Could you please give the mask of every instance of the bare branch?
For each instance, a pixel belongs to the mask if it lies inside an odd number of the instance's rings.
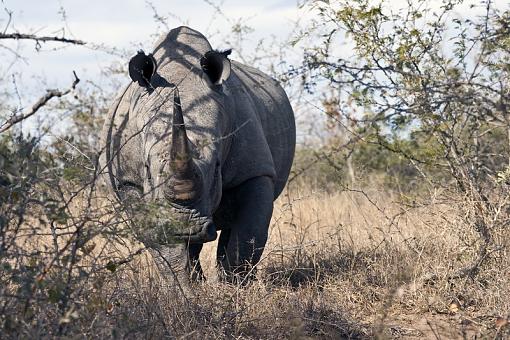
[[[37,42],[46,42],[50,41],[80,45],[84,45],[87,43],[83,41],[75,39],[70,39],[62,37],[42,36],[37,36],[32,34],[12,33],[0,33],[0,39],[4,39],[25,40],[33,40]]]
[[[81,81],[73,70],[73,74],[75,78],[70,88],[69,88],[64,91],[56,90],[58,89],[47,90],[46,94],[39,99],[31,108],[30,110],[23,114],[15,115],[10,118],[0,126],[0,134],[6,131],[16,124],[30,117],[36,113],[40,109],[45,106],[48,101],[55,97],[61,97],[66,95],[76,88],[76,85]]]
[[[6,8],[4,8],[4,9],[8,16],[8,20],[3,31],[3,34],[5,34],[12,21],[12,14],[14,13]]]

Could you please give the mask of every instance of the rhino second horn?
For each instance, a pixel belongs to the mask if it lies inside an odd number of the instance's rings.
[[[170,156],[170,162],[172,170],[178,178],[186,179],[192,177],[193,169],[193,164],[190,149],[189,151],[188,139],[183,117],[179,93],[176,87],[174,93],[173,123],[172,130],[172,142]]]

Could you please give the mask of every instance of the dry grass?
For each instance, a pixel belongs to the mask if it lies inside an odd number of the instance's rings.
[[[183,298],[173,287],[167,287],[159,276],[148,253],[144,253],[112,272],[104,271],[90,277],[86,286],[80,287],[83,297],[76,299],[80,310],[70,311],[65,333],[79,337],[118,338],[189,338],[193,339],[270,338],[308,339],[313,338],[428,338],[447,339],[480,337],[487,338],[504,338],[510,336],[510,326],[504,323],[510,312],[510,237],[508,230],[494,231],[494,240],[499,247],[484,264],[476,278],[448,280],[448,275],[469,262],[476,252],[477,234],[467,225],[458,207],[464,203],[448,197],[445,202],[436,197],[426,205],[396,203],[398,197],[377,190],[328,193],[294,185],[277,200],[271,228],[269,241],[257,270],[257,280],[245,286],[234,286],[218,281],[215,266],[215,241],[206,245],[200,257],[208,280],[194,286],[195,297]],[[99,240],[92,241],[108,259],[136,249],[136,244],[128,243],[116,250]],[[434,276],[434,282],[423,279]],[[33,331],[36,337],[44,333]]]
[[[447,204],[437,201],[430,205],[403,210],[402,205],[392,203],[392,197],[380,192],[347,192],[331,194],[300,188],[287,192],[277,202],[268,245],[258,269],[258,280],[245,287],[233,286],[218,282],[214,263],[215,243],[207,244],[201,256],[208,280],[195,286],[196,297],[185,301],[168,288],[164,288],[150,264],[147,255],[130,264],[109,285],[105,292],[110,310],[104,319],[114,323],[104,329],[115,328],[128,337],[144,334],[153,338],[178,335],[187,338],[332,338],[472,338],[477,337],[502,338],[510,336],[509,326],[503,324],[510,311],[510,273],[508,232],[498,234],[502,249],[493,253],[476,278],[449,280],[447,276],[469,261],[475,250],[476,235],[465,228],[456,203],[451,200]],[[422,280],[432,274],[438,278],[433,283]],[[133,332],[127,332],[121,320],[126,320]]]

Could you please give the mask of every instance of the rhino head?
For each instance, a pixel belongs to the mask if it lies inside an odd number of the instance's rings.
[[[165,66],[157,72],[158,65],[154,56],[144,54],[142,50],[130,60],[129,73],[133,82],[138,84],[138,95],[132,110],[144,117],[143,132],[145,147],[145,174],[143,191],[155,208],[151,213],[145,210],[138,220],[144,225],[141,234],[143,240],[153,245],[169,244],[184,240],[188,244],[209,242],[217,238],[217,231],[212,215],[221,198],[221,174],[222,152],[225,142],[221,137],[227,129],[228,119],[224,119],[228,101],[222,89],[222,83],[230,76],[230,62],[227,57],[230,51],[220,52],[211,50],[200,55],[199,66],[191,64],[195,71],[190,71],[190,61],[172,57],[168,59],[159,55],[157,60]],[[188,106],[183,108],[180,93],[184,94]],[[193,135],[193,139],[189,138],[188,128]],[[188,121],[184,121],[184,110]],[[188,52],[187,57],[194,55]]]

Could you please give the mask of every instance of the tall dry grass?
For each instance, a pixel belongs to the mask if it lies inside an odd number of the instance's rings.
[[[192,338],[332,338],[471,338],[478,337],[503,338],[510,335],[509,327],[504,323],[510,311],[510,273],[508,231],[501,231],[498,240],[500,247],[482,267],[477,277],[452,280],[448,277],[469,261],[476,251],[477,234],[464,226],[465,220],[459,215],[461,200],[440,198],[439,194],[425,205],[415,204],[407,208],[401,204],[401,198],[378,190],[329,193],[300,186],[288,189],[277,201],[267,246],[257,269],[257,280],[245,286],[233,286],[218,281],[215,264],[215,241],[206,245],[200,257],[208,280],[194,286],[195,297],[184,299],[169,287],[165,289],[147,254],[129,264],[118,274],[124,278],[108,286],[111,296],[111,311],[106,319],[115,320],[115,328],[126,331],[117,321],[127,317],[135,334],[156,338],[160,336]]]
[[[207,280],[193,285],[193,296],[183,297],[175,287],[168,287],[158,273],[149,254],[145,251],[128,261],[121,261],[140,248],[134,241],[112,242],[97,238],[89,241],[95,249],[81,261],[100,267],[100,262],[113,261],[120,264],[111,270],[98,271],[79,287],[80,294],[75,294],[75,306],[65,314],[63,335],[90,338],[119,338],[262,339],[285,338],[297,339],[324,338],[336,339],[345,338],[504,338],[510,336],[510,328],[507,322],[510,311],[510,243],[508,230],[494,231],[495,247],[475,278],[450,279],[450,275],[469,262],[476,254],[478,235],[467,226],[460,206],[466,202],[437,193],[425,202],[403,201],[402,196],[382,190],[348,190],[336,192],[321,191],[304,185],[291,184],[276,202],[269,239],[261,261],[257,266],[257,279],[245,285],[232,285],[219,281],[215,265],[216,241],[206,244],[200,256]],[[58,311],[50,309],[48,315],[40,314],[33,326],[27,325],[19,335],[34,337],[54,336],[43,326],[45,318]],[[101,251],[101,260],[92,254]]]

